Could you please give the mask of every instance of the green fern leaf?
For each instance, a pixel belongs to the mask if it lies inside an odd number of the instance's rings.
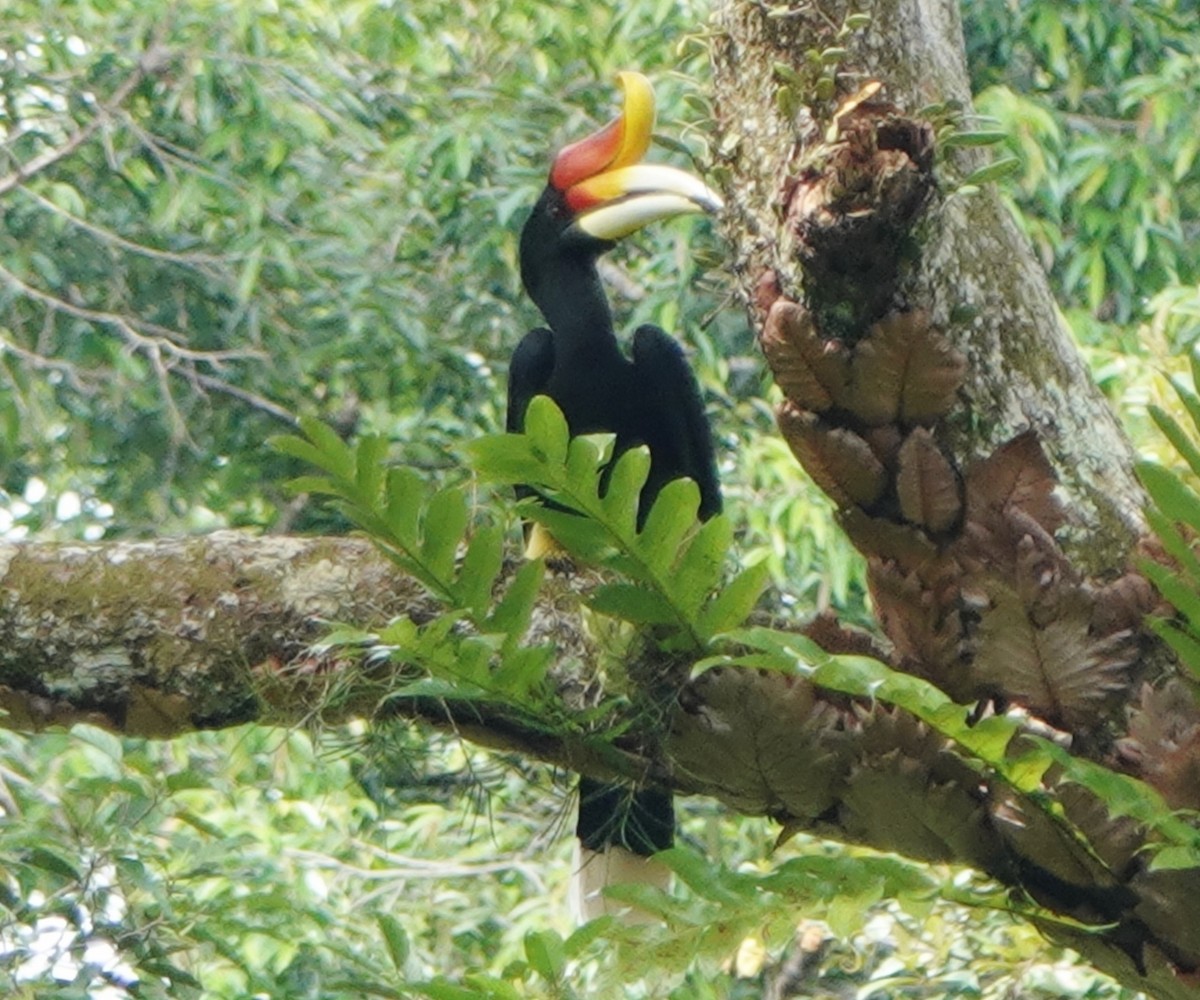
[[[410,552],[418,548],[420,510],[426,490],[425,482],[415,470],[405,467],[389,469],[386,481],[384,518],[390,537]]]
[[[609,474],[606,492],[601,502],[603,515],[616,534],[630,539],[636,533],[636,521],[641,491],[648,477],[650,466],[649,450],[642,446],[625,451],[614,463]]]
[[[518,703],[528,704],[533,700],[533,696],[543,683],[554,660],[555,650],[553,646],[543,645],[526,647],[514,647],[504,655],[501,664],[492,675],[491,686],[497,693]]]
[[[303,432],[319,453],[321,460],[314,463],[325,469],[334,475],[349,481],[353,478],[355,467],[353,449],[344,442],[328,425],[313,417],[301,417],[299,423]]]
[[[1176,378],[1171,378],[1170,381],[1174,390],[1187,411],[1193,423],[1194,429],[1193,434],[1200,435],[1200,400],[1195,391]],[[1191,359],[1193,379],[1193,385],[1200,385],[1196,380],[1198,374],[1197,365],[1200,360],[1200,356],[1193,352]]]
[[[617,582],[603,585],[594,593],[589,603],[595,611],[639,625],[682,625],[677,610],[655,589],[629,582]]]
[[[535,454],[549,465],[560,466],[566,461],[570,436],[567,423],[560,409],[548,396],[536,396],[531,401],[526,411],[524,426],[525,434]]]
[[[699,506],[699,489],[693,480],[684,478],[667,483],[658,494],[637,538],[637,553],[653,572],[665,575],[671,571],[678,556],[680,544],[696,523]]]
[[[466,530],[469,518],[467,500],[461,488],[449,487],[439,491],[429,500],[424,513],[420,554],[421,561],[439,580],[448,582],[452,579],[457,548]]]
[[[1152,418],[1160,430],[1185,460],[1195,475],[1200,475],[1200,451],[1175,419],[1168,413],[1156,405],[1151,405],[1148,409]],[[1182,397],[1184,390],[1180,385],[1175,385],[1176,390]],[[1193,419],[1197,419],[1197,415],[1193,415]],[[1196,403],[1200,407],[1200,400]]]
[[[475,439],[466,447],[472,466],[479,476],[488,481],[509,485],[529,482],[535,478],[534,472],[541,467],[541,461],[534,454],[531,444],[525,436],[517,434],[494,434]]]
[[[688,542],[674,570],[672,590],[676,601],[690,619],[694,619],[705,601],[721,582],[726,556],[733,542],[733,525],[724,515],[714,517],[703,523]]]
[[[518,643],[528,629],[545,570],[544,561],[538,560],[525,563],[518,568],[503,597],[495,606],[483,627],[488,631],[506,635],[506,648]]]
[[[337,496],[341,495],[340,487],[328,476],[315,476],[311,475],[297,477],[288,481],[286,486],[289,491],[295,494],[305,493]]]
[[[477,528],[467,547],[459,572],[456,588],[459,602],[470,611],[475,621],[484,621],[491,602],[492,589],[503,564],[503,530],[495,525],[483,525]]]
[[[330,461],[328,456],[315,445],[309,441],[295,435],[278,435],[270,438],[267,443],[276,452],[298,459],[306,464],[315,466],[329,473],[336,478],[343,478],[342,473],[345,471],[341,464],[335,461]]]
[[[601,461],[602,449],[595,439],[589,436],[571,438],[568,449],[562,480],[563,487],[572,493],[587,496],[595,493]]]
[[[388,441],[380,435],[370,435],[360,440],[355,451],[355,476],[354,480],[361,503],[373,506],[377,503],[386,472],[385,461],[388,449]]]
[[[1134,467],[1138,478],[1162,513],[1173,520],[1183,522],[1200,532],[1200,497],[1169,471],[1153,463],[1141,462]]]
[[[1152,630],[1169,645],[1179,658],[1180,662],[1196,677],[1200,680],[1200,639],[1189,629],[1182,628],[1168,621],[1160,619],[1152,619],[1148,622]]]
[[[519,508],[524,516],[544,526],[571,556],[590,565],[606,565],[614,550],[611,536],[602,524],[576,513],[554,509],[532,500],[520,503]]]
[[[1175,523],[1151,506],[1146,511],[1147,519],[1152,529],[1168,554],[1179,563],[1194,585],[1200,586],[1200,561],[1190,543],[1176,530]]]
[[[770,578],[770,567],[765,559],[740,572],[723,586],[717,596],[704,607],[698,618],[697,627],[703,638],[708,640],[715,636],[741,626],[756,605]]]

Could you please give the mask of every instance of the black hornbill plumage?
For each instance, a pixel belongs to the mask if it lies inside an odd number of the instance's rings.
[[[691,477],[700,488],[700,517],[708,518],[722,509],[713,445],[698,385],[679,345],[660,328],[643,324],[633,335],[629,357],[620,349],[596,261],[621,238],[649,223],[681,213],[719,210],[721,199],[698,179],[674,168],[639,164],[650,142],[655,102],[648,81],[638,73],[623,73],[618,76],[626,97],[623,113],[598,133],[564,149],[554,160],[549,181],[521,233],[520,256],[522,283],[550,326],[527,333],[513,355],[509,372],[507,428],[520,431],[529,401],[539,393],[553,399],[564,414],[572,434],[611,433],[615,437],[613,457],[636,445],[648,446],[651,468],[639,502],[639,520],[643,520],[660,488],[676,478]],[[603,911],[598,889],[608,882],[643,880],[652,876],[638,870],[638,862],[621,863],[610,848],[623,848],[642,859],[671,845],[675,826],[671,794],[654,788],[631,789],[582,778],[577,833],[582,850],[603,854],[603,859],[581,859],[581,869],[604,868],[580,894],[584,916]]]

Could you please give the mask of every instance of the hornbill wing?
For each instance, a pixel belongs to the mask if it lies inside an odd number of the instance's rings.
[[[553,371],[555,352],[552,332],[548,328],[540,327],[532,330],[520,341],[511,359],[508,373],[506,430],[511,433],[522,433],[525,413],[532,398],[545,391]]]
[[[643,492],[640,517],[644,519],[655,496],[668,481],[685,476],[692,478],[700,489],[699,517],[703,520],[722,512],[722,501],[717,471],[714,445],[699,386],[679,343],[659,327],[643,324],[635,333],[632,343],[632,357],[639,397],[655,408],[653,439],[646,441],[652,456],[651,473]]]
[[[532,398],[547,391],[554,365],[555,353],[553,335],[548,328],[541,327],[531,330],[521,341],[513,354],[509,367],[506,430],[511,433],[523,432],[525,415]],[[530,559],[553,555],[558,549],[552,537],[540,526],[526,523],[525,530],[526,545],[525,556]],[[536,491],[526,486],[518,485],[513,489],[518,499],[536,495]]]

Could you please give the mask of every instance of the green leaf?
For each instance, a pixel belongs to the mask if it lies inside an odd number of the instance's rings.
[[[538,477],[542,465],[526,436],[515,434],[494,434],[475,439],[467,445],[467,452],[472,467],[482,479],[509,485],[514,485],[531,482]]]
[[[699,489],[693,480],[684,478],[669,482],[659,492],[637,540],[637,553],[658,575],[670,572],[677,558],[680,543],[696,522],[699,505]]]
[[[578,958],[593,942],[606,936],[618,922],[613,915],[604,915],[588,922],[573,932],[564,943],[564,952],[568,958]]]
[[[1153,852],[1149,867],[1150,871],[1195,869],[1200,866],[1200,855],[1194,847],[1175,846],[1166,848]]]
[[[693,618],[720,581],[726,557],[733,540],[733,525],[726,516],[716,516],[703,523],[688,544],[672,575],[672,594],[675,602],[689,618]]]
[[[25,852],[22,856],[22,861],[29,866],[43,870],[72,882],[78,882],[81,878],[80,873],[74,865],[61,855],[43,847],[34,847]]]
[[[501,664],[491,675],[491,686],[493,690],[520,703],[528,703],[535,692],[543,683],[554,660],[556,652],[554,646],[538,646],[516,647],[506,651]]]
[[[1188,575],[1192,583],[1200,587],[1200,560],[1190,544],[1175,527],[1175,523],[1152,506],[1145,511],[1150,526],[1168,554],[1179,563],[1181,567]]]
[[[680,624],[679,615],[662,594],[643,585],[627,582],[616,582],[603,585],[597,589],[588,603],[594,611],[640,625],[667,625]]]
[[[956,131],[942,138],[940,142],[943,147],[976,147],[992,145],[1004,142],[1009,137],[1005,131],[981,131]]]
[[[432,1000],[490,1000],[490,992],[483,992],[458,986],[443,979],[440,979],[425,983],[413,983],[411,987]]]
[[[1022,163],[1018,157],[1009,156],[997,160],[973,171],[961,182],[965,186],[978,186],[1003,179],[1020,171]]]
[[[518,643],[528,629],[545,571],[544,561],[539,560],[522,564],[517,570],[507,588],[503,597],[497,604],[483,627],[488,631],[502,633],[507,637],[509,646]]]
[[[547,982],[554,983],[560,979],[566,962],[566,956],[563,939],[555,932],[551,930],[527,932],[524,941],[524,947],[527,960],[532,968]]]
[[[390,914],[378,914],[377,922],[383,936],[392,963],[396,970],[403,975],[405,967],[410,951],[410,946],[407,933],[399,920]]]
[[[1170,382],[1178,397],[1183,404],[1193,423],[1193,436],[1200,436],[1200,399],[1193,390],[1177,378],[1171,377]],[[1200,355],[1193,351],[1190,358],[1193,369],[1193,376],[1195,376],[1197,366],[1200,361]]]
[[[563,484],[565,489],[585,495],[594,495],[596,491],[597,475],[601,458],[601,448],[592,437],[577,437],[570,440],[567,454],[565,474]]]
[[[584,516],[547,507],[537,501],[519,504],[520,511],[531,520],[544,526],[558,543],[573,557],[588,565],[605,565],[614,550],[611,536],[602,524]]]
[[[328,457],[312,443],[302,438],[292,435],[279,435],[269,438],[267,443],[274,451],[297,459],[307,464],[316,466],[325,470],[336,476],[341,474],[328,466]]]
[[[549,465],[560,466],[566,462],[570,435],[566,421],[559,407],[548,396],[534,396],[526,410],[524,430],[534,454]]]
[[[437,492],[429,501],[424,512],[420,556],[423,563],[444,587],[452,580],[457,548],[466,530],[469,517],[468,505],[464,491],[457,487],[447,487]]]
[[[470,610],[477,621],[482,622],[485,618],[491,603],[492,591],[503,564],[503,531],[498,525],[484,525],[477,528],[467,547],[460,570],[456,588],[462,605]]]
[[[697,626],[703,637],[707,639],[740,626],[753,610],[770,579],[770,567],[765,559],[740,572],[727,583],[716,596],[701,612]]]
[[[1166,642],[1177,655],[1181,663],[1200,680],[1200,640],[1189,630],[1182,629],[1167,621],[1160,619],[1150,619],[1148,623],[1153,632]]]
[[[650,466],[649,450],[642,446],[626,450],[611,466],[606,491],[601,501],[604,517],[620,537],[633,537],[636,531],[636,523],[641,491],[648,477]]]
[[[387,477],[384,518],[391,536],[409,552],[414,552],[418,549],[419,518],[426,490],[424,480],[413,468],[399,467],[389,470]]]
[[[1200,497],[1169,471],[1154,463],[1140,462],[1135,465],[1135,471],[1140,481],[1163,514],[1175,521],[1183,522],[1200,532]]]
[[[317,449],[323,460],[318,465],[335,475],[348,480],[352,478],[356,466],[352,449],[328,425],[312,417],[301,417],[298,421],[303,432]]]
[[[372,435],[361,439],[356,450],[356,470],[355,481],[361,502],[372,506],[378,501],[380,489],[386,472],[384,464],[388,449],[388,441],[380,435]]]
[[[1177,571],[1153,562],[1144,562],[1142,569],[1160,592],[1193,626],[1200,626],[1200,593],[1193,584],[1181,579]]]
[[[752,898],[757,890],[757,880],[731,871],[719,862],[715,862],[688,848],[676,846],[655,855],[656,859],[664,864],[693,891],[707,899],[728,906],[738,906]]]
[[[288,490],[294,494],[301,493],[342,496],[342,490],[331,478],[324,476],[301,476],[289,480],[286,485]]]
[[[1194,474],[1200,475],[1200,451],[1173,417],[1159,406],[1152,404],[1148,408],[1150,415],[1158,427],[1188,464]],[[1180,387],[1176,386],[1177,392]]]

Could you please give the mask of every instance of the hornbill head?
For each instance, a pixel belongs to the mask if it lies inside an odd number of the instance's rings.
[[[653,222],[683,213],[721,210],[721,198],[698,178],[674,167],[640,163],[651,142],[655,113],[654,93],[648,79],[638,72],[621,72],[617,77],[624,94],[624,109],[613,121],[592,135],[562,149],[553,160],[547,185],[522,231],[520,250],[522,281],[536,302],[540,280],[571,258],[589,264],[622,238]]]

